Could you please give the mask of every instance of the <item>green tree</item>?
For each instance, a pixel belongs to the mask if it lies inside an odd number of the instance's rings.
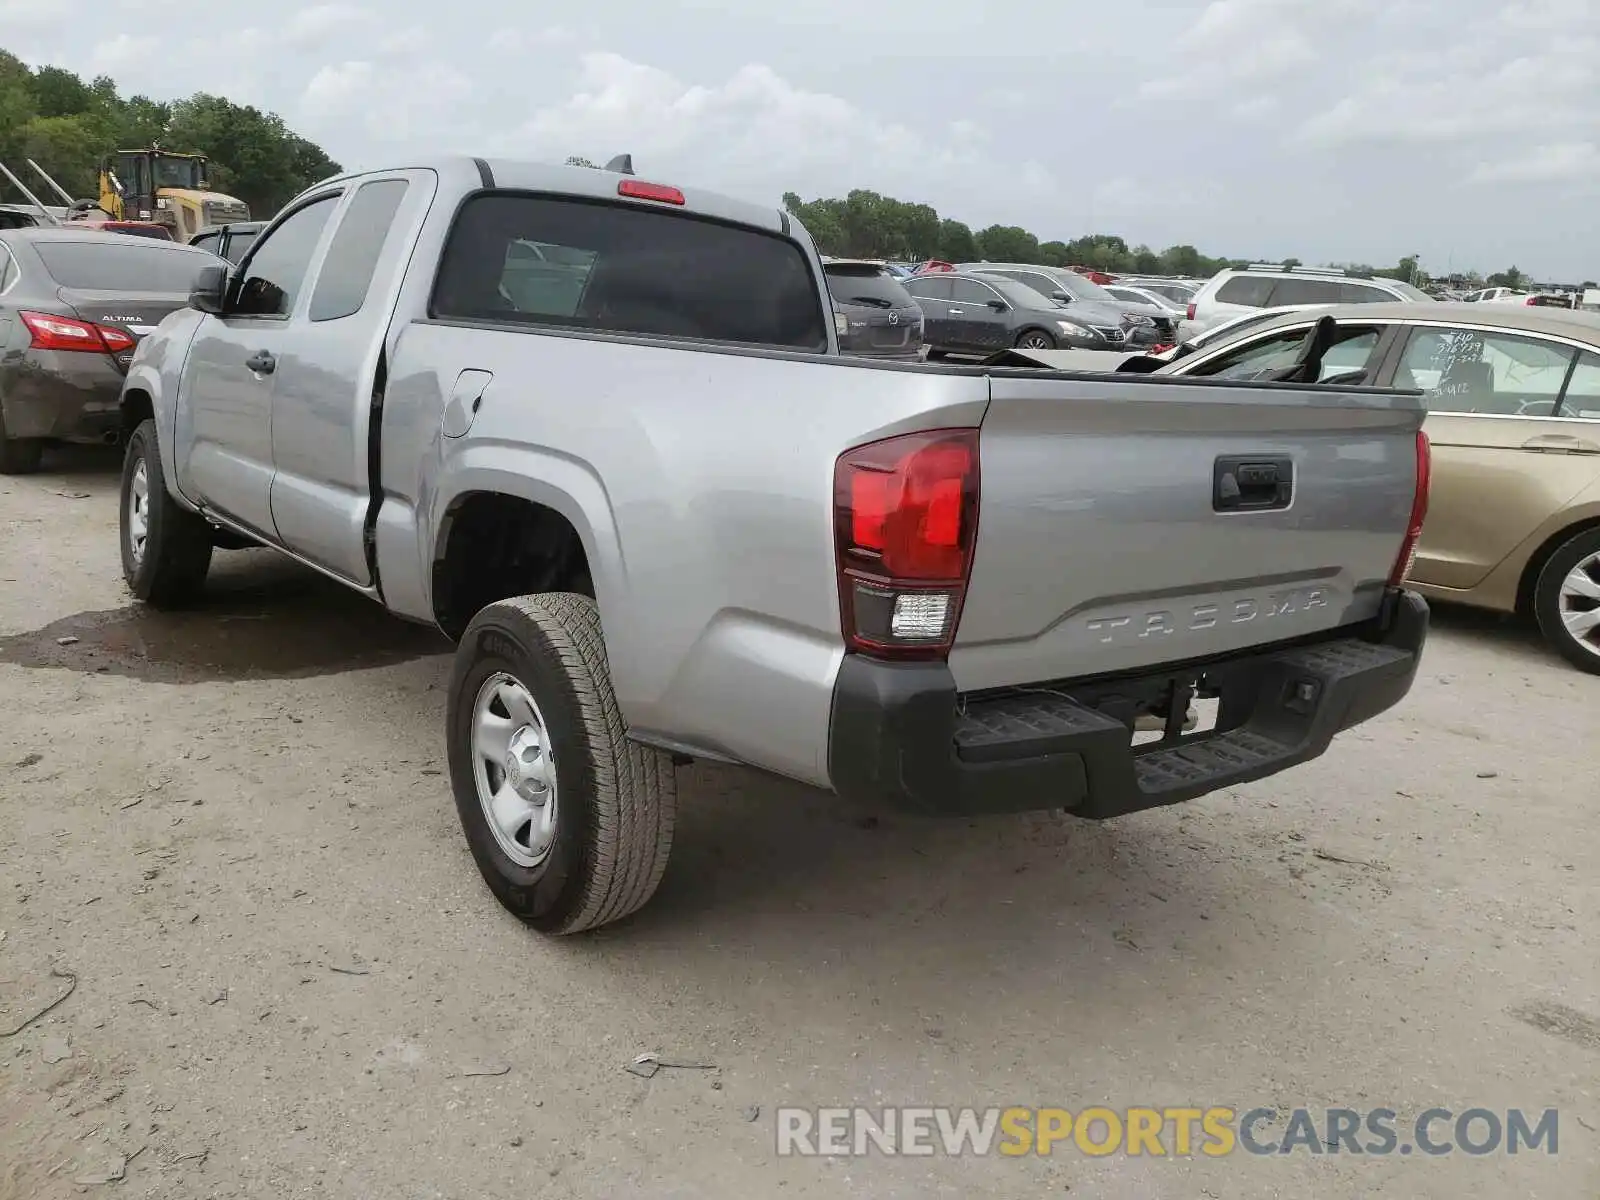
[[[89,112],[95,108],[96,96],[76,73],[46,65],[33,74],[30,84],[36,110],[39,116],[48,118],[74,116]]]
[[[977,233],[976,238],[981,257],[985,260],[995,262],[1037,262],[1040,246],[1036,236],[1020,227],[993,225]]]
[[[1502,272],[1497,272],[1488,276],[1487,281],[1487,286],[1496,287],[1506,287],[1515,290],[1522,290],[1528,285],[1528,277],[1519,268],[1514,265]]]
[[[342,171],[320,146],[290,131],[279,116],[203,93],[169,105],[140,95],[122,98],[112,78],[100,75],[87,83],[70,71],[48,66],[34,71],[14,55],[0,49],[0,159],[43,199],[56,200],[25,164],[32,157],[72,195],[96,195],[98,162],[108,153],[160,145],[173,151],[205,154],[211,160],[213,185],[241,197],[260,215],[269,215],[304,187]],[[22,200],[9,185],[0,180],[0,195],[9,200]]]
[[[976,239],[972,231],[965,223],[945,217],[940,223],[940,233],[936,257],[952,263],[972,261],[978,258],[978,248]]]

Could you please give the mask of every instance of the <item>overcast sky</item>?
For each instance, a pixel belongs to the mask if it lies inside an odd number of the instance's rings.
[[[973,225],[1020,224],[1047,240],[1105,231],[1159,248],[1186,241],[1209,253],[1387,265],[1418,251],[1427,270],[1521,267],[1540,278],[1571,282],[1600,276],[1600,0],[1124,0],[1123,4],[1038,0],[986,4],[940,0],[593,0],[558,5],[452,0],[105,5],[66,20],[56,0],[0,0],[0,43],[31,62],[114,76],[127,92],[168,99],[202,89],[275,111],[347,166],[384,166],[432,149],[554,159],[631,152],[641,174],[773,202],[790,189],[808,198],[864,187],[927,204]]]

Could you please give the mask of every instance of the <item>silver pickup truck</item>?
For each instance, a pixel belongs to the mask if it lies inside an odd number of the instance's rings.
[[[445,731],[452,787],[470,849],[499,901],[539,930],[565,934],[621,918],[651,897],[666,864],[676,811],[675,763],[698,757],[747,764],[865,801],[944,815],[1055,808],[1098,819],[1189,799],[1316,758],[1338,732],[1389,708],[1409,691],[1427,630],[1426,604],[1399,588],[1426,501],[1426,447],[1415,393],[1285,382],[1248,384],[1017,368],[882,363],[839,356],[821,263],[809,237],[786,213],[608,171],[462,159],[327,179],[287,205],[236,266],[201,271],[191,300],[140,344],[126,383],[120,550],[130,590],[152,606],[182,606],[200,592],[214,548],[266,544],[457,641]],[[1214,728],[1186,730],[1195,697],[1218,700]]]

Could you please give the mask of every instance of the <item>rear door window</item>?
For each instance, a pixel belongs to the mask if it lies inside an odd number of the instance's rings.
[[[1469,328],[1425,327],[1414,330],[1404,350],[1395,378],[1395,386],[1419,388],[1426,394],[1430,411],[1551,417],[1577,351],[1571,347],[1537,338]]]
[[[356,191],[342,219],[324,258],[309,309],[309,318],[314,322],[343,318],[358,313],[365,303],[382,250],[408,185],[404,178],[367,182]]]
[[[1265,307],[1272,290],[1274,280],[1269,277],[1236,275],[1223,282],[1214,296],[1217,302],[1250,307]]]
[[[583,201],[513,193],[493,193],[476,196],[462,207],[446,243],[431,306],[433,316],[820,351],[828,345],[825,312],[808,259],[795,241],[759,230],[628,204]]]
[[[912,278],[906,285],[907,291],[915,298],[940,300],[951,298],[953,281],[949,279],[930,276]]]
[[[980,281],[963,279],[953,280],[952,297],[956,302],[984,304],[1000,298],[996,292]]]
[[[201,268],[218,263],[214,256],[169,244],[111,234],[106,241],[37,241],[33,248],[56,284],[70,289],[188,294]]]

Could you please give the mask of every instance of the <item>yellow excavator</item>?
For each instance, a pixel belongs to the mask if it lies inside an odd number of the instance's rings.
[[[151,221],[168,226],[175,241],[186,243],[203,228],[251,219],[248,206],[237,198],[210,190],[207,175],[208,160],[205,155],[176,153],[153,146],[145,149],[116,151],[102,159],[99,169],[99,199],[78,201],[74,207],[86,212],[97,208],[116,220]]]

